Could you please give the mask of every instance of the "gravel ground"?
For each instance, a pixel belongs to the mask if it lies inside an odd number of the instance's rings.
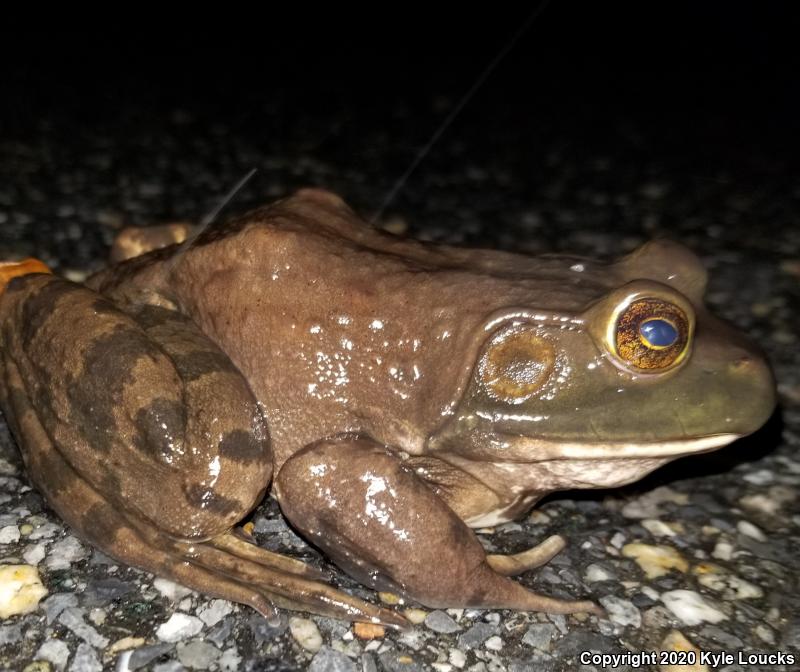
[[[733,88],[716,88],[720,105],[709,104],[699,77],[687,91],[690,111],[669,92],[670,107],[663,107],[657,72],[646,82],[647,98],[617,97],[584,73],[563,90],[552,70],[526,82],[526,95],[518,94],[525,63],[512,60],[466,107],[380,218],[385,227],[423,239],[536,253],[556,250],[612,259],[654,236],[680,240],[699,253],[712,274],[707,303],[758,341],[768,354],[778,379],[781,409],[763,430],[717,453],[680,460],[632,486],[618,491],[565,493],[550,498],[524,519],[480,532],[487,550],[520,551],[556,532],[566,536],[571,545],[548,566],[521,579],[551,595],[595,597],[607,608],[608,619],[470,610],[434,611],[404,604],[418,624],[411,633],[358,633],[348,623],[288,612],[274,628],[249,609],[198,595],[139,571],[119,565],[76,539],[30,486],[4,423],[0,428],[0,563],[37,565],[48,594],[34,612],[0,623],[0,668],[12,670],[364,670],[589,670],[637,668],[578,662],[581,651],[606,653],[688,647],[725,652],[795,652],[800,649],[800,587],[795,563],[800,534],[800,348],[798,344],[800,294],[800,174],[796,167],[797,134],[791,114],[773,114],[754,104],[733,115],[727,105]],[[95,72],[87,103],[87,80],[65,84],[50,72],[46,92],[32,96],[27,76],[42,84],[42,69],[19,69],[11,85],[16,104],[4,107],[8,124],[0,142],[0,258],[35,255],[68,277],[79,280],[103,265],[109,243],[122,225],[202,218],[251,167],[260,171],[227,208],[230,215],[309,184],[336,190],[368,217],[378,211],[391,187],[476,75],[471,65],[429,77],[409,94],[393,59],[383,75],[398,82],[399,95],[383,80],[374,99],[349,78],[310,85],[242,87],[255,70],[239,73],[219,97],[168,90],[163,79],[153,89],[116,83],[99,93]],[[258,543],[318,563],[322,558],[287,528],[270,499],[252,514]],[[717,666],[723,670],[792,669],[734,662]],[[373,600],[379,598],[338,573],[335,582]]]

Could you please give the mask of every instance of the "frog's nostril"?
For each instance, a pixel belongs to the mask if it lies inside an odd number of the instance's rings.
[[[753,358],[749,356],[741,356],[733,361],[731,364],[731,368],[735,371],[739,371],[746,370],[752,368],[753,362]]]

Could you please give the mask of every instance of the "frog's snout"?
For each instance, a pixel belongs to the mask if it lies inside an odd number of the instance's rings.
[[[27,258],[20,261],[8,262],[0,262],[0,296],[4,292],[9,282],[14,278],[19,276],[31,274],[53,273],[44,263],[37,259],[33,258]]]

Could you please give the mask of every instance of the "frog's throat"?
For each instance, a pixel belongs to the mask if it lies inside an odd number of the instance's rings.
[[[0,295],[2,295],[8,284],[13,278],[30,274],[40,274],[44,273],[48,274],[53,273],[44,263],[37,259],[33,258],[27,258],[21,261],[11,262],[0,262]]]
[[[503,460],[518,461],[515,456],[519,456],[519,461],[531,462],[555,460],[631,459],[648,458],[669,458],[711,451],[733,442],[744,435],[734,433],[723,433],[687,439],[643,442],[623,441],[601,442],[575,442],[539,439],[520,436],[503,435],[502,442],[507,452]]]

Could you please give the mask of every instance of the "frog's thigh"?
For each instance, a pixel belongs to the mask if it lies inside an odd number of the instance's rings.
[[[0,322],[6,378],[13,375],[18,379],[11,392],[17,396],[9,414],[33,413],[54,447],[82,480],[119,509],[178,538],[210,538],[230,528],[259,501],[271,478],[271,454],[265,423],[247,383],[223,353],[182,316],[160,308],[140,306],[127,315],[109,301],[89,289],[50,275],[30,275],[14,279],[0,299]],[[32,471],[38,483],[51,476],[39,475]]]
[[[308,446],[287,461],[276,476],[275,487],[282,510],[289,520],[313,542],[329,554],[337,564],[360,580],[378,589],[398,590],[431,607],[489,607],[564,613],[596,610],[594,603],[555,600],[531,592],[509,578],[498,573],[488,564],[482,547],[470,528],[419,478],[392,452],[367,438],[344,435]]]

